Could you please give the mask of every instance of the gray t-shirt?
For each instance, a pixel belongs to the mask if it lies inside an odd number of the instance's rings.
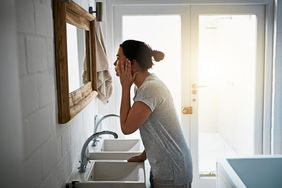
[[[134,102],[140,101],[146,104],[151,109],[152,113],[139,130],[145,149],[147,157],[151,166],[151,171],[155,181],[164,182],[168,181],[169,182],[173,181],[175,185],[181,185],[192,181],[192,160],[190,151],[185,141],[175,109],[172,97],[168,89],[163,82],[151,73],[144,81],[140,87],[135,90]]]

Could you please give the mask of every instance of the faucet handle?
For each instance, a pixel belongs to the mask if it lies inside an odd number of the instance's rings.
[[[99,136],[95,138],[94,137],[92,144],[93,147],[97,146],[97,143],[101,140],[98,140],[102,138],[103,137]]]
[[[97,141],[103,137],[100,136],[96,136],[98,137],[93,138],[93,142],[94,140]]]
[[[82,167],[82,165],[81,165],[76,169],[79,169],[79,171]],[[81,163],[83,162],[79,161],[80,164],[83,164]]]
[[[94,141],[93,139],[92,146],[95,147],[96,147],[98,142],[101,140],[95,139]]]

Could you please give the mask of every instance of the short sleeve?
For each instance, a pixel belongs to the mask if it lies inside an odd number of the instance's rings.
[[[150,111],[154,111],[159,103],[159,96],[157,92],[157,88],[153,86],[155,85],[151,83],[146,83],[146,84],[141,87],[142,88],[137,89],[135,94],[134,101],[135,102],[139,101],[144,103],[152,110]]]

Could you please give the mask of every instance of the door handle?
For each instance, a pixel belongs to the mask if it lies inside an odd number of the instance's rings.
[[[208,87],[207,85],[199,85],[195,83],[193,84],[192,85],[192,94],[196,95],[199,88]]]
[[[182,113],[185,114],[192,114],[193,113],[192,106],[188,106],[190,107],[182,107]]]

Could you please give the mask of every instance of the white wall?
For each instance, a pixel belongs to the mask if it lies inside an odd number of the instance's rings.
[[[282,154],[282,73],[282,21],[282,4],[281,0],[276,0],[277,6],[276,35],[276,46],[275,48],[276,56],[274,60],[275,64],[275,69],[274,86],[275,90],[274,97],[274,114],[273,141],[273,150],[272,152],[276,154]]]
[[[108,104],[103,104],[95,99],[83,110],[78,115],[65,125],[58,124],[57,119],[57,107],[54,44],[52,9],[51,0],[17,0],[13,1],[7,0],[7,3],[1,4],[1,65],[0,71],[1,81],[1,150],[5,155],[1,154],[1,186],[7,182],[12,184],[3,187],[26,187],[31,188],[36,187],[45,188],[49,187],[56,188],[64,186],[73,169],[76,170],[78,164],[80,152],[83,143],[86,139],[93,131],[93,122],[95,114],[104,114],[116,112],[113,108],[115,106],[113,99],[110,99]],[[88,10],[88,0],[75,1]],[[22,174],[24,181],[20,181],[19,176]],[[14,173],[9,173],[9,168]],[[23,173],[19,172],[22,167]]]
[[[21,171],[22,173],[22,121],[20,99],[19,91],[20,93],[19,85],[17,48],[16,27],[15,7],[14,0],[1,2],[0,11],[0,58],[1,56],[0,65],[0,108],[1,106],[0,115],[0,146],[1,150],[0,161],[0,177],[1,187],[20,187],[22,184]]]

